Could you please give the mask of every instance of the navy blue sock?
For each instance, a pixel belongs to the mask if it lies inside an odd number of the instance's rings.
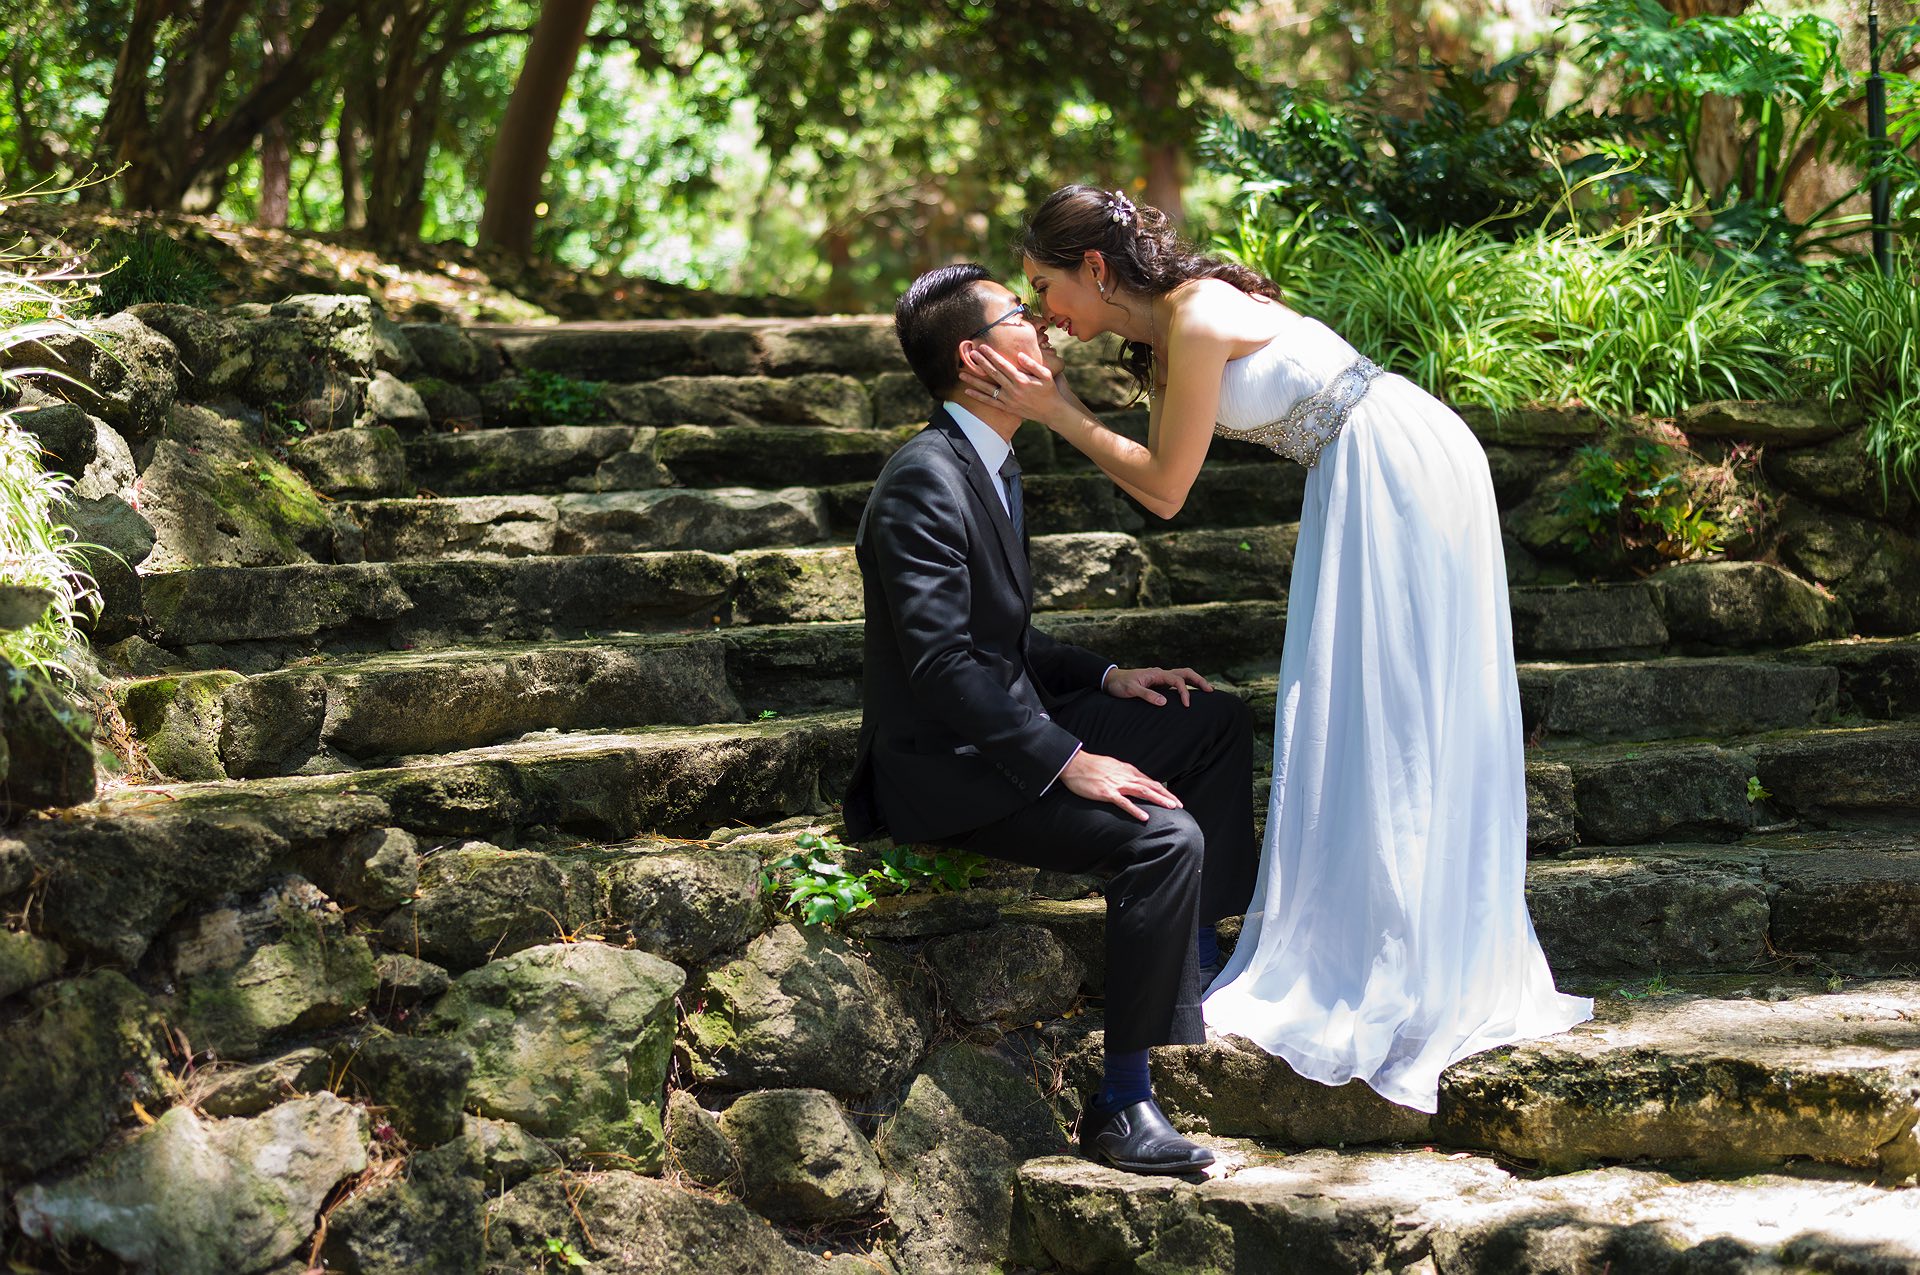
[[[1201,967],[1218,966],[1221,962],[1216,928],[1211,925],[1198,926],[1198,940],[1197,944],[1198,962]]]
[[[1103,1081],[1094,1105],[1097,1110],[1108,1114],[1152,1097],[1147,1049],[1118,1053],[1109,1052],[1105,1055]]]

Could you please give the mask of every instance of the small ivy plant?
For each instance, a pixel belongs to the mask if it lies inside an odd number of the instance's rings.
[[[796,839],[797,850],[763,866],[761,880],[763,897],[796,914],[803,924],[832,924],[876,902],[875,891],[905,893],[923,887],[936,892],[964,890],[987,869],[983,856],[958,851],[923,854],[904,846],[890,846],[879,852],[879,863],[858,873],[843,864],[854,851],[834,836],[803,832]]]
[[[1561,497],[1561,513],[1572,521],[1568,536],[1604,548],[1616,539],[1632,558],[1645,558],[1649,549],[1656,559],[1643,565],[1658,565],[1658,560],[1689,561],[1722,553],[1721,530],[1701,509],[1671,447],[1641,439],[1620,453],[1594,444],[1577,450],[1575,477]]]
[[[588,424],[602,419],[607,411],[602,384],[580,380],[564,374],[534,368],[521,373],[513,400],[513,407],[526,415],[533,426]]]

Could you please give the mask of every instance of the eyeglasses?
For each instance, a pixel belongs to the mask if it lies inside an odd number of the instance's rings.
[[[971,340],[979,340],[994,328],[1017,317],[1023,319],[1038,330],[1043,321],[1037,311],[1023,301],[1007,312],[970,334],[966,339]]]

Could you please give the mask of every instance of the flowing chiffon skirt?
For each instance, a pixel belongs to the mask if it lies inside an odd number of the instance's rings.
[[[1376,380],[1308,477],[1291,583],[1275,725],[1275,755],[1264,850],[1253,900],[1235,951],[1204,1002],[1209,1027],[1252,1039],[1305,1076],[1334,1086],[1358,1078],[1395,1103],[1432,1113],[1441,1071],[1456,1059],[1495,1046],[1558,1032],[1591,1017],[1592,1001],[1558,993],[1525,906],[1526,808],[1522,726],[1501,535],[1487,462],[1476,438],[1454,412],[1410,382],[1391,374]]]

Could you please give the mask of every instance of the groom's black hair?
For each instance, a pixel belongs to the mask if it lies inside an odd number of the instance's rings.
[[[895,307],[895,329],[905,357],[921,383],[937,401],[946,398],[959,382],[958,346],[983,324],[984,307],[972,285],[994,277],[984,266],[968,262],[940,267],[917,277],[901,297]]]

